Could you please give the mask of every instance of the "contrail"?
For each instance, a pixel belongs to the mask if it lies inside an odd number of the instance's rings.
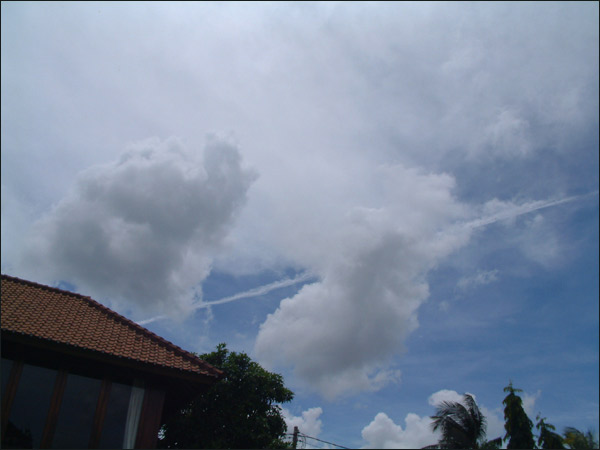
[[[595,191],[587,194],[577,196],[573,196],[552,200],[542,200],[534,201],[518,205],[511,206],[502,211],[467,222],[463,226],[473,229],[483,227],[498,222],[498,221],[510,219],[532,212],[557,205],[574,201],[586,196],[597,195],[599,191]]]
[[[209,307],[213,305],[222,304],[241,299],[263,295],[277,289],[294,285],[307,280],[313,277],[313,275],[307,272],[290,279],[283,279],[240,293],[214,301],[208,302],[202,302],[193,306],[193,309],[199,309]]]
[[[464,223],[455,226],[473,229],[480,228],[500,221],[514,218],[529,213],[546,208],[570,202],[586,197],[594,195],[598,195],[598,191],[594,191],[587,194],[551,200],[541,200],[529,202],[519,205],[511,205],[502,211]],[[280,280],[233,295],[209,302],[201,302],[193,305],[191,310],[196,310],[209,307],[215,305],[219,305],[246,298],[254,297],[266,294],[277,289],[294,285],[308,280],[314,277],[312,273],[306,272],[293,278],[288,278]],[[169,317],[165,315],[155,317],[138,322],[139,325],[145,325]]]
[[[254,297],[266,294],[274,290],[294,285],[308,280],[315,276],[308,271],[293,278],[286,278],[233,295],[209,302],[201,302],[193,305],[191,310],[196,310],[230,302],[246,298]],[[152,318],[137,322],[140,325],[146,325],[153,322],[167,318],[169,316],[161,315]]]

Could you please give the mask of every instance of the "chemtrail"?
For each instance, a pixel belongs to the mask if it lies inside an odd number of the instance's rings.
[[[216,300],[208,302],[200,302],[193,305],[191,310],[196,310],[210,307],[210,306],[223,304],[242,299],[247,298],[255,297],[266,294],[274,290],[294,285],[308,280],[314,277],[311,273],[306,272],[293,278],[287,278],[254,288],[249,290]],[[167,318],[164,314],[163,315],[137,322],[140,325],[146,325],[153,322]]]

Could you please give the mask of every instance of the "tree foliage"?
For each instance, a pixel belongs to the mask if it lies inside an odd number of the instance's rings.
[[[599,442],[595,439],[594,434],[591,429],[584,433],[576,428],[570,427],[566,427],[564,431],[564,442],[572,449],[599,449]]]
[[[496,439],[492,441],[486,441],[486,419],[479,409],[473,397],[468,394],[463,394],[463,403],[443,401],[436,409],[436,414],[430,417],[433,419],[432,426],[433,431],[441,430],[442,436],[437,445],[432,447],[448,449],[461,449],[498,448],[501,443],[501,439]]]
[[[486,419],[481,413],[472,396],[468,394],[464,394],[462,402],[442,402],[437,406],[435,415],[431,417],[433,431],[441,430],[442,436],[438,443],[423,448],[427,449],[452,449],[461,448],[484,449],[500,449],[504,440],[509,440],[506,448],[575,449],[599,449],[599,443],[594,432],[590,430],[584,432],[572,427],[566,427],[562,436],[555,432],[556,428],[551,424],[547,423],[545,418],[538,414],[536,420],[537,436],[533,436],[533,424],[523,409],[522,400],[517,394],[523,390],[514,388],[511,381],[503,390],[508,393],[503,402],[506,433],[504,437],[486,441]]]
[[[537,443],[539,448],[544,449],[564,449],[563,438],[558,434],[554,432],[555,428],[554,426],[545,422],[546,418],[541,418],[539,414],[536,418],[537,422],[536,427],[539,431],[539,435]]]
[[[280,448],[286,445],[283,441],[287,428],[278,404],[291,401],[294,393],[286,388],[281,375],[269,372],[244,353],[229,352],[225,344],[218,344],[216,351],[198,356],[202,359],[225,372],[225,378],[211,386],[209,390],[191,401],[185,409],[163,426],[163,435],[159,442],[160,446],[168,448]]]
[[[522,390],[514,388],[511,381],[508,386],[504,388],[504,392],[509,392],[503,401],[505,406],[504,413],[506,434],[504,440],[508,439],[507,449],[521,449],[534,448],[535,444],[532,430],[533,424],[522,407],[522,399],[516,394]]]

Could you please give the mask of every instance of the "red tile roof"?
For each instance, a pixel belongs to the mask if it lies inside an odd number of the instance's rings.
[[[187,373],[202,375],[217,379],[222,376],[222,372],[197,357],[95,301],[89,297],[5,275],[1,275],[1,330],[68,345],[169,369],[173,369]]]

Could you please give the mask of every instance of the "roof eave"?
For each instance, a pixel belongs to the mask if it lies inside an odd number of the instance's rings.
[[[3,347],[8,343],[14,343],[33,348],[71,356],[77,358],[136,371],[160,377],[183,380],[197,384],[201,384],[210,385],[224,377],[224,373],[216,368],[212,368],[214,373],[201,373],[174,368],[150,363],[95,350],[58,342],[21,333],[11,331],[3,329],[2,334]]]

